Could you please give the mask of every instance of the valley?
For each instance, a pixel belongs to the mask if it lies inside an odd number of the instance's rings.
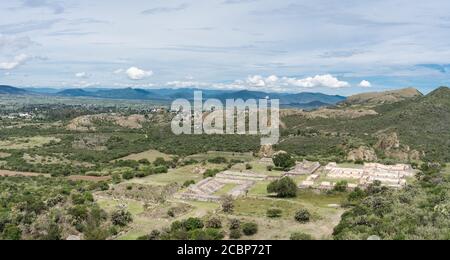
[[[286,108],[280,111],[281,139],[278,145],[261,147],[259,135],[173,135],[170,129],[170,123],[175,114],[167,105],[168,100],[145,101],[131,97],[127,99],[79,94],[75,97],[35,94],[3,87],[0,93],[0,238],[5,239],[171,240],[234,239],[277,240],[282,239],[318,239],[367,239],[374,235],[384,239],[447,239],[445,232],[450,223],[446,217],[448,204],[450,148],[448,127],[450,118],[450,89],[443,87],[425,95],[410,90],[371,95],[353,97],[312,109]],[[426,223],[405,218],[407,211],[413,211],[435,221]],[[404,228],[411,221],[415,228]]]

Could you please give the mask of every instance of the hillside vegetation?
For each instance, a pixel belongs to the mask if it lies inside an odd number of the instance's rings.
[[[293,115],[282,118],[287,127],[284,132],[285,140],[279,145],[279,149],[290,150],[298,154],[322,154],[326,151],[354,148],[364,145],[375,145],[380,134],[387,133],[396,133],[401,143],[424,153],[423,158],[431,161],[436,160],[444,162],[450,161],[450,132],[447,128],[450,124],[450,88],[442,87],[429,94],[390,104],[381,105],[374,108],[378,115],[370,115],[354,119],[342,118],[310,118]],[[311,143],[312,147],[302,150],[298,150],[306,143]]]

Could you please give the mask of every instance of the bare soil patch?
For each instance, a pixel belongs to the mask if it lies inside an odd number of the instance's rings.
[[[4,170],[0,170],[0,176],[5,177],[17,176],[32,177],[44,176],[45,177],[50,177],[50,175],[48,174],[35,173],[25,172],[20,172]]]

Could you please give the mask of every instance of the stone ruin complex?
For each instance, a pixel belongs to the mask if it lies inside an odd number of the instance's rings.
[[[236,186],[227,194],[235,198],[246,195],[249,190],[253,187],[256,182],[266,180],[268,176],[249,172],[245,172],[225,171],[214,176],[203,180],[196,184],[190,186],[187,190],[180,194],[176,195],[177,198],[185,200],[192,200],[208,202],[217,202],[221,200],[221,196],[214,195],[228,184],[235,184]]]
[[[301,163],[297,163],[294,169],[293,169],[285,174],[285,176],[290,176],[309,175],[314,174],[321,166],[319,162],[310,162],[305,160]]]
[[[378,180],[384,186],[395,188],[402,188],[406,186],[408,177],[414,177],[415,172],[410,165],[400,164],[389,166],[391,165],[384,165],[376,163],[367,163],[361,168],[348,168],[340,167],[335,163],[329,163],[324,169],[323,173],[327,180],[336,180],[336,182],[340,180],[346,180],[350,181],[354,179],[355,183],[348,184],[348,188],[351,189],[358,187],[364,188]],[[314,181],[319,178],[312,175],[299,186],[302,188],[309,188],[314,187],[315,183]],[[328,190],[333,189],[336,184],[335,182],[328,181],[320,182],[319,189]]]

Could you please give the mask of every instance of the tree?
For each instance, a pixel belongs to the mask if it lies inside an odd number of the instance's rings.
[[[167,166],[167,163],[164,158],[160,157],[159,157],[152,163],[156,166]]]
[[[294,166],[295,166],[295,161],[290,154],[286,153],[278,153],[273,157],[273,161],[275,165],[276,166],[284,169],[288,169]]]
[[[234,209],[234,201],[232,196],[224,196],[222,199],[222,208],[223,212],[228,213],[228,214],[233,213]]]
[[[123,227],[126,226],[133,221],[133,219],[131,213],[126,210],[122,208],[114,211],[111,215],[111,220],[113,224],[119,226]]]
[[[241,226],[241,223],[239,219],[231,219],[230,222],[230,230],[232,230],[236,229],[240,230]]]
[[[348,186],[348,182],[346,181],[340,181],[335,184],[334,191],[339,192],[344,192],[346,191]]]
[[[206,228],[213,228],[218,229],[222,228],[222,223],[220,219],[221,218],[216,217],[212,217],[206,221]]]
[[[242,229],[243,233],[247,236],[251,236],[256,234],[258,231],[258,225],[256,223],[248,222],[250,223],[245,223],[242,225]]]
[[[295,215],[295,219],[297,222],[304,223],[308,223],[310,221],[311,215],[309,211],[305,209],[301,209],[297,211]]]
[[[190,218],[182,222],[182,226],[186,231],[190,231],[198,229],[202,229],[204,226],[204,224],[202,220],[198,218]]]
[[[274,181],[268,185],[267,190],[270,193],[276,193],[278,197],[283,198],[289,198],[296,197],[297,195],[297,186],[295,182],[290,178],[288,177],[284,177],[284,178]]]

